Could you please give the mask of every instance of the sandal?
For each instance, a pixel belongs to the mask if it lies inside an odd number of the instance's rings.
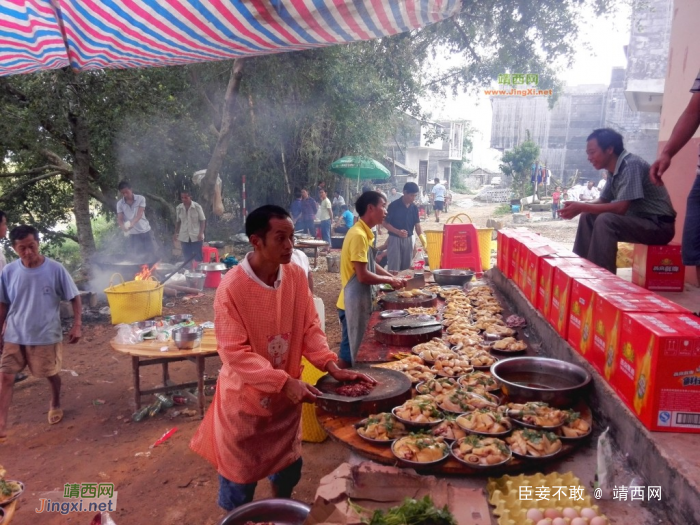
[[[55,409],[50,409],[48,413],[48,421],[50,425],[53,425],[59,423],[63,418],[63,411],[60,407]]]

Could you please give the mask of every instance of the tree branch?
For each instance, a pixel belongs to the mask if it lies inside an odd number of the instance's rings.
[[[18,177],[28,175],[35,175],[43,172],[50,169],[56,170],[59,167],[48,165],[46,165],[41,167],[28,170],[27,171],[10,173],[0,173],[0,178],[5,178]]]
[[[17,194],[21,193],[24,188],[34,183],[54,176],[64,174],[60,171],[56,171],[38,176],[28,180],[19,185],[14,187],[11,191],[0,196],[0,201],[5,201]]]
[[[172,203],[161,197],[157,195],[149,193],[144,192],[143,195],[159,203],[165,207],[168,212],[171,219],[175,218],[175,210]]]
[[[79,244],[79,240],[78,240],[77,236],[62,232],[52,231],[51,234],[53,236],[70,240],[74,241],[77,244]]]
[[[101,191],[96,190],[91,187],[89,191],[89,195],[96,200],[102,204],[108,209],[113,212],[116,212],[116,205],[117,201],[109,197]]]

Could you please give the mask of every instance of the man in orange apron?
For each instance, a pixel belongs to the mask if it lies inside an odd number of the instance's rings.
[[[242,262],[227,273],[217,291],[214,305],[217,342],[222,365],[213,401],[189,447],[213,464],[219,473],[220,486],[218,502],[223,509],[229,510],[251,501],[258,481],[269,476],[275,497],[290,497],[301,476],[301,414],[303,402],[314,402],[320,391],[301,381],[301,357],[305,357],[315,366],[341,381],[363,380],[373,382],[369,377],[337,366],[337,357],[329,348],[317,315],[304,270],[290,262],[293,250],[294,225],[289,215],[282,207],[268,205],[254,210],[246,220],[246,233],[255,249]]]

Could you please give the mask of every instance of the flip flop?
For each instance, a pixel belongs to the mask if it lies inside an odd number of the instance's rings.
[[[58,423],[62,420],[63,416],[63,410],[59,408],[55,409],[50,409],[48,413],[48,421],[50,425],[53,425]]]

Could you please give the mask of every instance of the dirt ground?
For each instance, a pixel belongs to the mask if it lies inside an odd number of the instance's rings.
[[[101,482],[114,483],[118,494],[118,510],[111,515],[117,525],[135,525],[216,524],[224,514],[216,505],[218,482],[214,468],[189,450],[188,442],[200,423],[199,416],[173,415],[179,406],[138,423],[130,421],[134,408],[131,365],[130,358],[112,350],[108,342],[116,333],[107,320],[100,323],[84,323],[83,339],[77,345],[65,346],[62,402],[65,415],[61,424],[49,426],[47,422],[49,391],[47,381],[31,378],[16,385],[9,418],[8,441],[0,447],[0,463],[7,470],[9,479],[22,480],[27,486],[13,524],[89,524],[90,514],[35,514],[42,492],[62,489],[65,483]],[[303,477],[294,494],[294,498],[311,503],[320,479],[351,456],[343,446],[328,440],[320,444],[304,444],[304,462]],[[334,305],[340,289],[339,274],[327,273],[324,259],[320,257],[318,270],[314,274],[316,295],[323,299],[326,310],[326,328],[330,348],[338,349],[340,341],[340,331]],[[172,308],[164,308],[163,314],[192,313],[198,321],[213,320],[213,291],[208,290],[195,306],[179,297]],[[448,216],[461,211],[467,212],[478,226],[483,227],[497,205],[464,208],[452,207]],[[194,381],[194,364],[186,362],[171,364],[171,379],[178,382]],[[160,384],[160,366],[141,368],[142,388]],[[571,241],[575,228],[550,221],[549,229]],[[174,426],[178,430],[165,444],[152,449],[148,447]],[[256,499],[270,497],[269,484],[264,480],[258,487]],[[207,364],[207,375],[216,376],[220,364],[219,359],[210,359]],[[423,226],[438,227],[431,217]],[[544,222],[537,228],[548,228]]]

